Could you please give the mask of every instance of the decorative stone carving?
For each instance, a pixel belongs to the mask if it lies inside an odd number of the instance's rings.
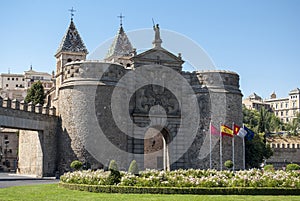
[[[165,110],[167,114],[174,115],[179,114],[180,112],[179,104],[174,95],[167,89],[163,87],[156,85],[149,85],[147,86],[142,88],[137,91],[136,94],[137,99],[136,102],[136,112],[149,113],[150,110],[152,106],[158,105],[162,106]]]

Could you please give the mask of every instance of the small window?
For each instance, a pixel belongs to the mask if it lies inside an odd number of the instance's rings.
[[[288,103],[286,103],[286,108],[288,108]]]
[[[7,87],[10,85],[6,84],[6,88]]]
[[[18,84],[16,84],[16,87],[18,87]]]
[[[281,111],[281,116],[283,116],[283,111]]]
[[[286,111],[286,116],[288,116],[288,111]]]
[[[283,103],[281,103],[281,108],[283,108]]]
[[[130,67],[131,66],[130,63],[126,63],[128,64],[125,66]]]
[[[8,80],[10,80],[9,76],[7,79]]]
[[[14,78],[11,79],[14,81]]]
[[[68,62],[72,62],[72,59],[70,58],[66,61]]]
[[[16,81],[18,81],[18,78],[16,78]]]
[[[289,118],[286,118],[286,122],[289,122]]]
[[[6,140],[8,140],[8,135],[5,135],[4,138]]]

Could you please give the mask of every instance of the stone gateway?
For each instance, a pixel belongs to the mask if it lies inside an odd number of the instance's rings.
[[[166,169],[164,170],[195,168],[206,169],[210,167],[210,156],[212,160],[212,168],[220,170],[220,143],[222,147],[222,161],[232,160],[232,139],[224,136],[221,144],[219,136],[210,135],[209,128],[211,122],[217,129],[220,123],[230,126],[233,122],[238,125],[242,126],[242,96],[239,86],[239,75],[233,72],[219,70],[186,72],[182,68],[183,62],[181,54],[175,55],[162,47],[162,38],[158,25],[154,25],[154,33],[153,48],[138,54],[131,44],[121,24],[120,28],[110,48],[106,57],[103,61],[90,61],[86,59],[88,52],[78,32],[72,18],[70,24],[55,55],[56,63],[55,86],[47,94],[47,105],[56,108],[56,114],[59,120],[56,130],[56,142],[48,146],[57,148],[55,159],[55,170],[61,173],[70,170],[70,165],[73,160],[79,160],[92,169],[107,167],[110,160],[115,160],[121,170],[127,170],[131,161],[136,159],[139,169]],[[234,143],[235,169],[242,169],[243,163],[242,139],[235,137]]]

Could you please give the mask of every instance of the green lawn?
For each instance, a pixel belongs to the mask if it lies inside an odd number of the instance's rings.
[[[164,200],[169,201],[173,201],[177,200],[184,201],[194,201],[199,200],[212,201],[219,200],[224,201],[230,200],[239,201],[243,200],[254,201],[285,201],[283,200],[293,201],[300,200],[300,196],[240,196],[236,195],[228,196],[219,195],[221,196],[209,195],[167,195],[145,194],[116,194],[94,193],[85,192],[68,190],[60,187],[56,184],[48,184],[44,185],[21,186],[0,189],[0,200],[6,200],[4,201],[15,200],[26,200],[30,201],[39,200],[55,200],[59,201],[64,200],[78,200],[82,201],[87,200],[104,200],[113,201],[120,200],[124,201],[131,200],[143,200],[160,201]]]

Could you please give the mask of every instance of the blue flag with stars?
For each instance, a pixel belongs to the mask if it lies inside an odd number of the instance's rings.
[[[249,141],[253,139],[254,137],[254,131],[253,131],[245,126],[244,125],[244,129],[245,129],[247,133],[245,137],[248,139],[246,140],[250,140]]]

